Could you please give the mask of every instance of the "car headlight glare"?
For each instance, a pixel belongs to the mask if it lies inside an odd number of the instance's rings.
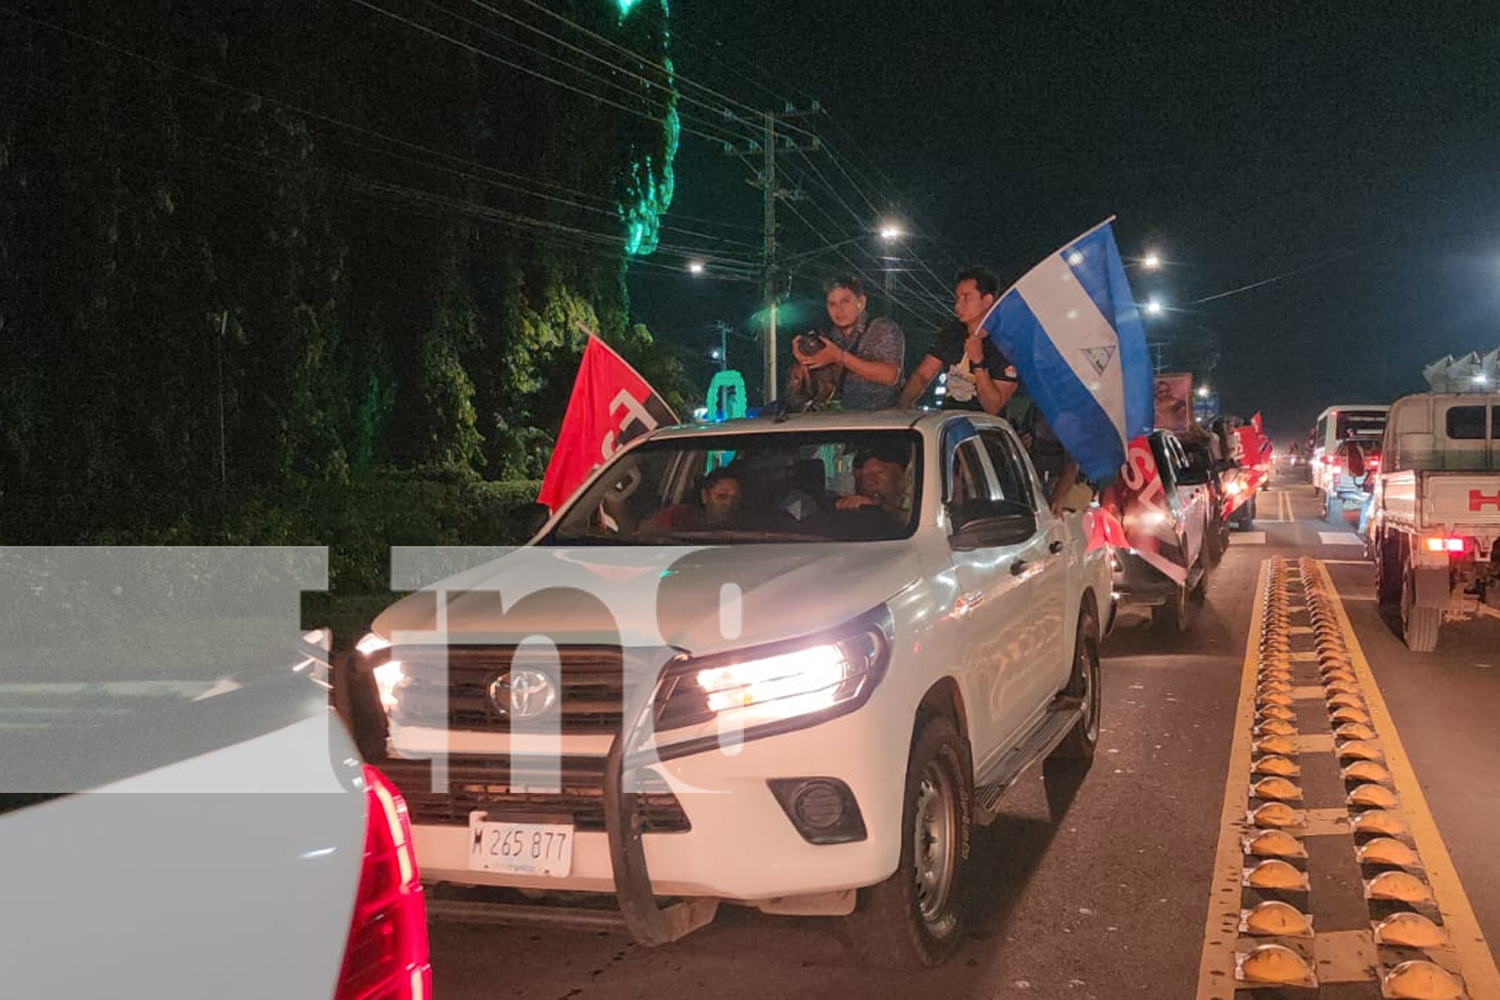
[[[731,709],[787,699],[806,705],[806,710],[816,710],[831,704],[839,684],[847,678],[850,664],[838,645],[826,644],[755,660],[702,669],[696,672],[696,681],[705,694],[709,710],[718,714]]]
[[[657,690],[656,731],[667,732],[712,722],[743,727],[748,738],[753,728],[819,714],[839,714],[860,707],[881,679],[890,655],[889,613],[882,607],[878,613],[861,617],[843,628],[803,639],[697,659],[686,659],[668,668]]]

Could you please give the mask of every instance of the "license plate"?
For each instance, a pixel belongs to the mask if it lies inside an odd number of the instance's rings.
[[[470,850],[469,865],[470,869],[565,878],[570,873],[573,847],[574,826],[566,823],[502,822],[487,820],[484,813],[475,813],[470,816]]]

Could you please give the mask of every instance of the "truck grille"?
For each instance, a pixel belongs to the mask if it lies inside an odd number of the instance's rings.
[[[544,779],[534,766],[528,769],[521,758],[449,756],[447,791],[432,789],[432,761],[387,758],[380,763],[381,770],[397,785],[406,801],[412,823],[427,825],[468,825],[470,811],[484,810],[495,820],[570,817],[576,829],[588,832],[605,831],[603,796],[605,758],[599,757],[564,757],[559,760],[554,784],[560,789],[556,792],[527,791]],[[657,774],[639,771],[635,773],[643,830],[654,833],[686,832],[692,827],[678,800]]]
[[[402,725],[509,733],[512,721],[499,710],[489,695],[490,685],[507,672],[523,667],[544,675],[555,689],[556,702],[548,712],[526,720],[527,732],[558,732],[565,735],[613,735],[620,727],[625,687],[624,657],[618,647],[560,647],[555,651],[521,653],[514,647],[452,645],[444,647],[402,646],[394,654],[402,662],[406,679],[399,685],[393,720]],[[649,678],[642,672],[642,682],[654,681],[654,670]]]

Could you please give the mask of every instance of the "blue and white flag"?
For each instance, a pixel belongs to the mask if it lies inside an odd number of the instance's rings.
[[[996,301],[981,325],[1016,368],[1019,378],[1060,441],[1088,479],[1101,484],[1113,477],[1124,463],[1129,440],[1150,432],[1154,418],[1151,364],[1140,319],[1112,231],[1112,218],[1092,229],[1033,268]]]

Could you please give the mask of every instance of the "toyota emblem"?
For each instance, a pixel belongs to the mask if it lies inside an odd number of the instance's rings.
[[[550,709],[558,701],[558,687],[551,677],[543,671],[529,668],[516,668],[499,675],[488,687],[488,696],[493,706],[500,716],[517,720],[525,720],[539,717]]]

